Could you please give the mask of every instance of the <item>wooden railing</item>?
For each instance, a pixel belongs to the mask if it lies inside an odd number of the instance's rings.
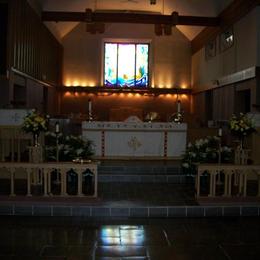
[[[248,182],[252,181],[256,184],[257,188],[253,196],[260,197],[260,165],[247,165],[225,164],[199,164],[198,167],[198,173],[196,177],[196,182],[195,186],[197,198],[202,197],[213,197],[213,198],[221,196],[224,197],[238,196],[243,197],[248,197]],[[204,189],[202,193],[202,178],[208,178],[208,184],[208,189]],[[223,189],[218,189],[221,185]],[[207,186],[204,182],[204,186]],[[221,191],[217,192],[217,189]]]
[[[0,169],[4,173],[8,172],[10,180],[10,196],[16,196],[15,186],[15,182],[17,178],[21,179],[21,173],[25,172],[26,176],[25,178],[27,182],[26,188],[27,190],[26,195],[29,196],[35,195],[32,192],[32,185],[37,185],[42,187],[42,196],[54,196],[52,189],[54,183],[60,186],[60,192],[56,195],[62,196],[66,196],[70,195],[68,192],[68,179],[70,176],[71,170],[76,177],[76,194],[72,196],[82,197],[83,196],[93,197],[97,197],[97,163],[85,163],[81,164],[60,162],[56,163],[14,163],[0,162]],[[88,194],[84,193],[84,185],[87,185],[86,181],[87,176],[91,179],[91,183],[87,184],[91,185],[93,190],[92,194]]]
[[[24,153],[25,155],[28,150],[28,146],[32,145],[32,139],[33,139],[31,134],[24,133],[21,128],[22,127],[14,126],[0,126],[0,161],[5,162],[5,161],[20,162],[27,159],[27,162],[29,158],[22,158]],[[43,143],[43,135],[40,135],[40,142]]]

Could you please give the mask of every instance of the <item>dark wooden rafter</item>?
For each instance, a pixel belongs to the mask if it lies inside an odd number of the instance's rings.
[[[213,28],[211,27],[207,27],[194,38],[191,42],[192,52],[193,54],[197,52],[199,50],[209,41],[213,39],[223,30],[227,28],[236,22],[248,13],[257,6],[260,5],[260,0],[234,0],[226,9],[222,11],[218,17],[219,17],[220,22],[220,26],[218,27]]]
[[[204,26],[219,26],[220,22],[219,18],[213,17],[186,16],[180,16],[177,12],[173,12],[172,15],[147,14],[133,13],[117,12],[119,13],[95,12],[90,12],[88,8],[85,12],[42,12],[42,21],[71,22],[88,22],[119,23],[131,23],[154,24],[162,24],[181,25]]]

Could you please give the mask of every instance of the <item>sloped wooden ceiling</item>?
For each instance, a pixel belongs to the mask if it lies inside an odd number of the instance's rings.
[[[175,11],[179,13],[179,15],[186,16],[194,16],[215,17],[226,7],[233,1],[231,0],[156,0],[156,4],[152,5],[150,4],[150,0],[72,0],[27,0],[35,3],[34,6],[40,7],[42,11],[84,12],[87,7],[94,11],[99,10],[105,11],[109,10],[124,11],[128,10],[131,11],[139,11],[151,12],[164,15],[169,15]],[[78,24],[76,22],[46,22],[46,24],[55,35],[59,38],[63,37]],[[190,40],[195,39],[193,38],[206,27],[203,26],[197,26],[177,25],[177,28]]]

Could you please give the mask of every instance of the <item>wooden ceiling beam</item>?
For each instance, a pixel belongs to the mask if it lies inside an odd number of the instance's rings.
[[[163,24],[180,25],[203,26],[219,26],[220,22],[219,18],[213,17],[187,16],[180,16],[175,12],[171,15],[144,14],[134,13],[128,13],[120,12],[116,13],[96,12],[91,12],[91,22],[116,23],[130,23],[153,24]],[[44,11],[42,14],[42,21],[68,22],[90,22],[89,19],[90,15],[89,12],[51,12]]]
[[[227,8],[222,11],[218,17],[219,17],[220,21],[220,27],[214,27],[216,28],[208,27],[207,27],[203,30],[191,41],[192,53],[193,54],[200,50],[206,44],[211,40],[212,40],[217,37],[217,35],[221,33],[221,31],[222,31],[235,23],[250,12],[253,9],[257,6],[260,5],[260,0],[234,0]]]

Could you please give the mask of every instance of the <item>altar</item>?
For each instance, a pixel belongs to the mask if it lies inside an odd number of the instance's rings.
[[[168,122],[167,123],[159,122],[120,122],[84,121],[82,124],[82,132],[83,138],[93,141],[95,149],[95,157],[107,158],[111,157],[116,158],[139,157],[162,158],[180,158],[185,151],[186,147],[187,125],[184,123],[180,124]]]

